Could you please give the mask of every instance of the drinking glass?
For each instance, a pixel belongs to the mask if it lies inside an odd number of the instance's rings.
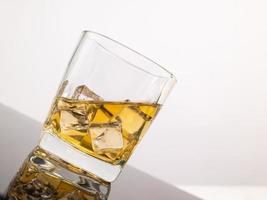
[[[176,81],[174,75],[153,61],[137,52],[114,40],[98,33],[88,31],[84,31],[76,49],[70,61],[51,108],[43,129],[43,134],[39,146],[46,151],[55,155],[62,160],[71,164],[108,182],[114,181],[121,171],[123,167],[144,135],[154,119]]]

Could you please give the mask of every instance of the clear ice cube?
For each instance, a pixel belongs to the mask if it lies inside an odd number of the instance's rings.
[[[116,153],[123,148],[123,140],[121,124],[117,122],[112,122],[108,123],[103,123],[99,124],[95,123],[96,124],[91,124],[89,128],[89,132],[91,136],[92,143],[92,147],[95,152],[104,153]]]
[[[142,112],[138,107],[134,106],[130,106],[132,107],[127,107],[122,110],[117,116],[116,119],[121,122],[123,131],[126,133],[127,133],[127,137],[131,137],[135,134],[140,132],[140,130],[142,130],[146,123],[148,121],[152,118],[151,117]]]
[[[103,99],[91,90],[85,85],[81,85],[77,87],[74,92],[72,96],[72,99],[78,99],[87,100],[91,100],[102,101]]]
[[[61,130],[71,130],[86,131],[88,127],[88,120],[87,115],[83,115],[70,110],[61,110],[60,115],[60,122]]]

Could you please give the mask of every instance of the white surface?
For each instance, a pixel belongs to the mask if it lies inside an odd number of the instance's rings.
[[[230,0],[220,1],[204,0],[172,1],[164,0],[154,1],[150,0],[122,1],[60,0],[56,1],[48,0],[0,0],[0,101],[40,121],[44,120],[64,70],[82,29],[98,31],[126,44],[158,62],[176,74],[180,73],[180,84],[176,86],[149,132],[130,161],[132,165],[164,180],[174,184],[267,184],[267,179],[267,146],[267,81],[266,77],[267,69],[267,24],[266,1]]]
[[[226,187],[220,186],[180,186],[178,187],[182,189],[198,196],[199,197],[206,200],[266,200],[267,198],[267,187],[265,186],[252,186],[254,187],[248,186],[230,186]]]

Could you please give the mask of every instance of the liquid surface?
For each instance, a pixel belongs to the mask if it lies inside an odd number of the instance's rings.
[[[49,132],[56,135],[81,151],[85,153],[115,165],[119,164],[122,165],[126,162],[137,144],[142,138],[161,106],[157,104],[152,104],[127,102],[120,102],[92,101],[72,99],[58,97],[55,102],[44,126],[44,129]]]

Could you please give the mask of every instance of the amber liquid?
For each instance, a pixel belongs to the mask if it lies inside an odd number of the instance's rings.
[[[44,130],[56,135],[79,150],[85,153],[115,165],[119,164],[122,165],[126,162],[137,144],[141,139],[147,130],[153,119],[156,115],[160,107],[158,104],[136,103],[126,101],[121,102],[92,101],[71,99],[60,97],[58,97],[55,102],[44,126]]]
[[[10,185],[8,191],[8,195],[10,199],[19,200],[84,200],[95,200],[106,199],[107,197],[100,198],[100,191],[96,191],[91,188],[91,190],[87,190],[82,186],[89,183],[85,179],[81,178],[73,183],[63,178],[63,177],[57,173],[65,170],[59,166],[61,163],[55,165],[48,161],[48,156],[41,151],[37,149],[33,153],[24,163],[22,167]],[[103,183],[103,188],[104,186],[108,189],[109,185],[107,183]]]

